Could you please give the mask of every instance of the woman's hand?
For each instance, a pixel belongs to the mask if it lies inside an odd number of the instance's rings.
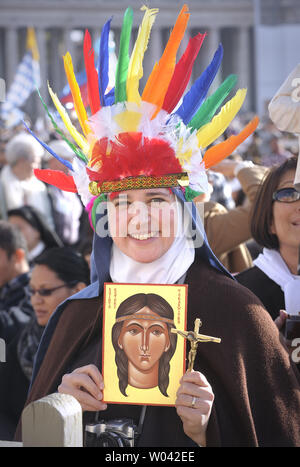
[[[280,331],[281,331],[286,321],[287,317],[288,316],[286,311],[284,310],[280,310],[280,314],[274,321],[274,322],[279,330]]]
[[[185,434],[190,437],[193,441],[202,446],[206,446],[206,431],[214,399],[214,395],[211,387],[203,374],[196,371],[192,371],[184,374],[180,381],[180,386],[177,392],[177,398],[175,404],[176,410],[182,421]]]
[[[69,374],[65,374],[62,378],[62,381],[58,388],[58,393],[69,394],[76,398],[81,405],[83,411],[99,411],[107,409],[107,405],[102,402],[104,385],[101,373],[95,365],[90,364],[86,366],[78,368]]]

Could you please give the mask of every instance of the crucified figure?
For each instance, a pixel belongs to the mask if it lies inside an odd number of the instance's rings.
[[[172,327],[171,332],[180,335],[190,341],[190,351],[188,355],[188,371],[192,371],[193,369],[195,359],[197,351],[198,344],[201,342],[211,342],[220,343],[222,339],[218,338],[209,336],[201,334],[199,334],[199,329],[201,325],[201,321],[198,317],[195,321],[194,331],[181,331]]]

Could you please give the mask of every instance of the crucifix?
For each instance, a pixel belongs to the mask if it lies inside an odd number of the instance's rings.
[[[195,359],[197,351],[198,344],[205,342],[211,342],[220,343],[222,339],[218,338],[209,336],[201,334],[199,334],[199,329],[202,324],[200,319],[198,318],[195,320],[194,331],[181,331],[172,327],[171,332],[180,335],[190,341],[190,350],[188,356],[188,371],[192,371],[193,369]]]

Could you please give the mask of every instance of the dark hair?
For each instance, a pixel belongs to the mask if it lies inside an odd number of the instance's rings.
[[[129,297],[120,304],[116,314],[116,318],[133,314],[137,312],[146,306],[154,312],[163,317],[173,320],[174,316],[173,309],[167,301],[157,294],[149,294],[139,293]],[[124,351],[118,346],[118,341],[123,324],[124,323],[121,322],[115,323],[112,329],[112,342],[115,352],[115,360],[117,367],[117,372],[119,380],[119,387],[122,394],[127,396],[125,391],[128,384],[128,359]],[[176,326],[166,323],[168,329],[170,342],[170,347],[161,357],[159,361],[158,378],[158,386],[161,392],[164,396],[168,397],[167,390],[169,382],[170,361],[176,349],[177,341],[177,335],[170,332],[171,328]]]
[[[34,260],[34,265],[42,265],[46,266],[55,273],[64,283],[75,283],[82,282],[88,285],[90,282],[90,272],[89,267],[83,256],[69,247],[63,247],[61,248],[52,248],[44,252]]]
[[[15,209],[9,210],[7,214],[8,218],[12,216],[20,217],[23,219],[37,231],[39,232],[41,240],[44,242],[47,248],[58,247],[62,247],[63,243],[54,230],[51,229],[47,222],[42,213],[41,213],[32,206],[27,205]]]
[[[18,248],[22,249],[27,255],[27,248],[26,241],[24,237],[17,227],[13,226],[13,225],[6,221],[0,221],[0,248],[4,250],[9,258],[15,253]]]
[[[273,219],[273,194],[278,188],[281,178],[289,171],[296,170],[297,162],[297,157],[291,157],[282,164],[278,166],[273,167],[264,180],[261,185],[252,208],[251,217],[251,233],[254,240],[261,246],[271,249],[279,250],[279,242],[277,236],[271,233],[271,226]]]

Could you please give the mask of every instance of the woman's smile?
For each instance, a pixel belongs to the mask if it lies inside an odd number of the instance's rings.
[[[138,262],[145,263],[152,262],[164,255],[167,252],[174,241],[177,231],[177,207],[173,193],[169,189],[161,188],[156,189],[136,190],[130,190],[121,193],[108,202],[108,213],[109,225],[111,236],[115,244],[124,254]]]

